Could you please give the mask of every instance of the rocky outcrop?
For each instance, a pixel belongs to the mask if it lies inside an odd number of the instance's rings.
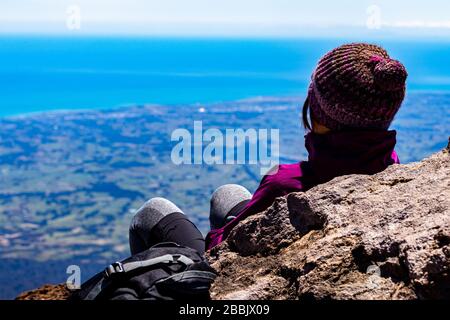
[[[52,285],[48,284],[38,289],[25,292],[19,295],[15,300],[65,300],[70,296],[70,291],[65,284],[56,285]]]
[[[248,218],[234,228],[227,241],[212,250],[207,257],[219,274],[210,292],[213,299],[403,299],[450,299],[450,153],[448,148],[422,161],[405,165],[394,165],[374,176],[354,175],[340,177],[303,193],[294,193],[279,199],[266,211]],[[64,299],[69,291],[63,286],[47,287],[20,295],[20,299]]]
[[[220,274],[213,286],[211,292],[214,299],[439,299],[450,299],[450,160],[449,151],[445,150],[421,162],[404,165],[394,165],[374,176],[354,175],[340,177],[303,193],[294,193],[279,199],[266,211],[246,219],[233,230],[227,241],[212,250],[208,256],[212,265]]]

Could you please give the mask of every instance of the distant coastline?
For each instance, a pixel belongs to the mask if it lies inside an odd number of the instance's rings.
[[[298,95],[255,96],[240,98],[240,99],[220,101],[200,103],[201,102],[191,103],[169,103],[165,104],[159,103],[155,103],[129,104],[105,107],[91,108],[83,108],[55,109],[53,108],[21,113],[10,113],[0,112],[0,120],[12,120],[28,118],[61,115],[80,113],[102,112],[125,111],[130,108],[149,107],[153,106],[174,108],[181,107],[196,108],[221,105],[238,104],[245,102],[257,103],[258,101],[262,102],[277,101],[297,101],[302,104],[305,95]],[[450,90],[432,90],[417,89],[413,90],[407,90],[407,100],[410,96],[417,95],[450,95]]]
[[[27,118],[61,115],[80,113],[111,112],[125,110],[132,108],[147,107],[155,106],[160,107],[178,108],[177,107],[197,108],[211,106],[215,106],[223,104],[227,105],[232,104],[240,104],[246,102],[251,103],[277,101],[294,101],[298,100],[300,103],[305,96],[295,95],[280,95],[278,96],[253,96],[234,100],[220,101],[201,103],[200,102],[194,103],[187,103],[179,104],[175,103],[169,104],[149,103],[121,105],[111,107],[89,108],[58,109],[53,109],[53,108],[45,110],[21,113],[17,114],[0,114],[0,120],[4,119],[7,120],[13,120]]]

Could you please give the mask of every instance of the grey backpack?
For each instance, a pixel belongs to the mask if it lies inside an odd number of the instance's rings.
[[[70,300],[196,300],[196,301],[209,299],[209,289],[216,276],[215,272],[206,261],[196,250],[173,243],[161,243],[122,261],[113,263],[104,270],[82,284],[81,289],[73,293]]]

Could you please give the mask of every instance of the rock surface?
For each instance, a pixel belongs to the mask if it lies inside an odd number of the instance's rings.
[[[266,211],[248,218],[235,227],[227,241],[212,250],[208,255],[208,259],[219,274],[211,290],[212,299],[450,299],[450,155],[449,148],[422,161],[405,165],[394,165],[374,176],[354,175],[340,177],[303,193],[294,193],[279,199]],[[69,291],[61,284],[22,294],[18,299],[64,299]]]
[[[69,297],[70,293],[69,289],[67,288],[65,284],[56,285],[52,285],[48,284],[38,289],[26,292],[23,293],[16,298],[16,300],[65,300]]]
[[[213,299],[443,299],[450,299],[450,155],[447,149],[420,162],[403,165],[394,165],[374,176],[354,175],[340,177],[303,193],[294,193],[279,199],[266,211],[246,219],[233,230],[227,241],[212,250],[209,257],[211,264],[220,273],[211,290]]]

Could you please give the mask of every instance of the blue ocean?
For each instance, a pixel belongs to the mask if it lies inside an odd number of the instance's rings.
[[[311,73],[319,58],[328,50],[347,41],[335,40],[284,39],[280,40],[262,39],[192,39],[129,37],[61,37],[1,36],[0,41],[0,116],[6,116],[53,110],[110,108],[128,105],[155,103],[160,104],[202,104],[260,96],[300,96],[304,94]],[[372,41],[385,47],[393,57],[403,61],[409,72],[408,91],[450,91],[450,38],[448,42],[434,42],[430,40]]]

